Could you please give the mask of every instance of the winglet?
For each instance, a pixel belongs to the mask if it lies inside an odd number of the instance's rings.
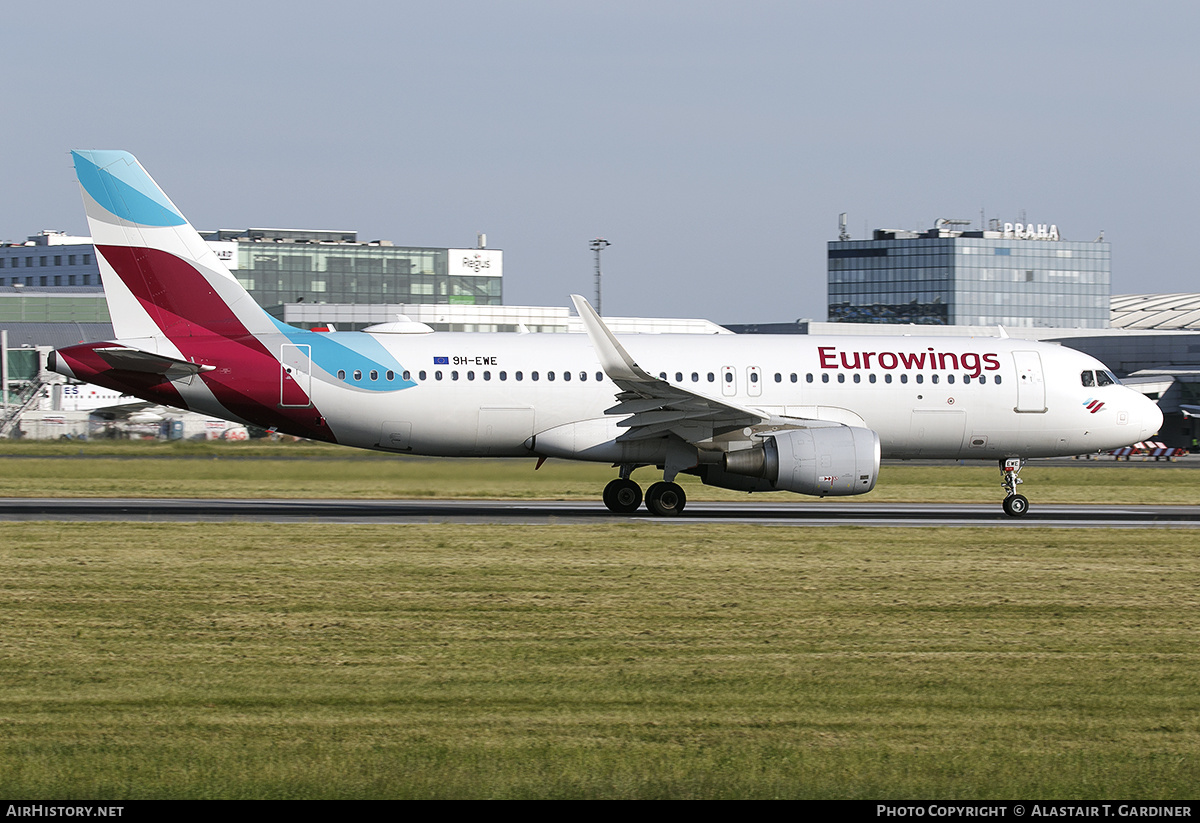
[[[614,381],[621,380],[638,382],[655,380],[652,376],[642,370],[619,342],[585,298],[573,293],[571,298],[578,313],[601,365],[608,377]]]

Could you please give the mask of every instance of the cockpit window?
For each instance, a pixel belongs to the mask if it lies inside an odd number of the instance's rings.
[[[1096,372],[1097,384],[1099,386],[1104,386],[1118,384],[1119,381],[1109,372],[1105,370],[1099,370]]]
[[[1081,373],[1081,382],[1083,387],[1092,387],[1095,385],[1094,374],[1091,370],[1086,370]]]

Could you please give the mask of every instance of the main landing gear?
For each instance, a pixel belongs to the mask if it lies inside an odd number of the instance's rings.
[[[1006,495],[1003,505],[1004,513],[1011,517],[1022,517],[1027,513],[1029,506],[1028,499],[1024,496],[1016,493],[1016,486],[1024,482],[1019,478],[1019,474],[1026,461],[1022,458],[1005,458],[999,462],[1002,478],[1002,485],[1005,489]]]
[[[640,486],[629,478],[634,466],[622,466],[621,477],[610,482],[604,489],[603,500],[606,507],[615,514],[635,514],[643,501],[643,495]],[[686,504],[686,496],[682,488],[674,482],[655,482],[646,492],[644,500],[647,510],[656,515],[666,517],[680,515]]]

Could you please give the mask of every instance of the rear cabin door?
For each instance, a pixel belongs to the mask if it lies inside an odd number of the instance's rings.
[[[280,406],[285,407],[311,407],[310,391],[311,385],[310,363],[311,345],[282,344],[281,349],[281,385]]]

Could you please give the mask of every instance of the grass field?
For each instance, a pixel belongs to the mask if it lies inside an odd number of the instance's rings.
[[[617,474],[607,465],[550,460],[534,472],[535,460],[462,460],[413,458],[311,443],[99,443],[0,442],[0,497],[91,496],[172,497],[495,498],[599,500],[604,485]],[[1028,466],[1023,472],[1023,490],[1036,505],[1043,503],[1119,503],[1200,504],[1196,472],[1183,468],[1154,468],[1152,480],[1136,467],[1111,464],[1073,467]],[[865,496],[837,499],[850,507],[857,502],[947,502],[996,503],[1002,500],[998,469],[991,462],[959,465],[886,464],[875,490]],[[690,500],[748,500],[747,494],[703,486],[695,477],[679,477]],[[643,469],[633,475],[646,486],[653,479],[653,469]],[[797,500],[797,496],[774,494],[764,499]]]
[[[11,798],[266,797],[585,797],[1194,798],[1200,783],[1199,553],[1194,531],[1019,530],[702,527],[619,524],[598,527],[342,526],[0,523],[0,603],[0,796]]]

